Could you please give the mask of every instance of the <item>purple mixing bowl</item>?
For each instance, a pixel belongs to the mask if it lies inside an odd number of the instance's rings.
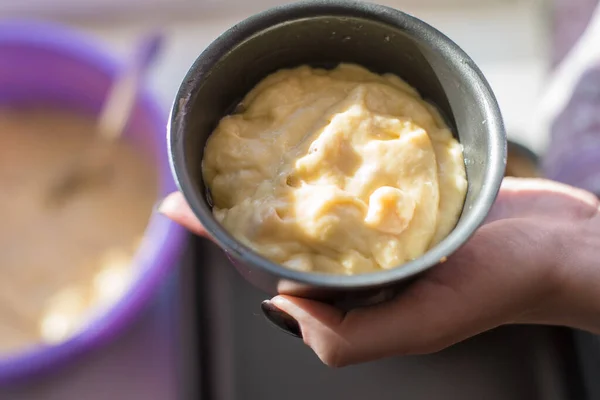
[[[31,21],[0,21],[0,106],[53,104],[88,113],[97,113],[113,78],[119,70],[121,64],[94,41],[85,37],[79,32],[51,24]],[[0,383],[26,378],[50,368],[55,368],[85,352],[100,346],[115,336],[132,321],[134,317],[151,298],[168,271],[174,266],[184,248],[186,234],[180,227],[155,213],[149,221],[142,244],[134,260],[136,277],[124,296],[111,308],[88,325],[76,335],[57,345],[38,345],[23,351],[0,356]],[[142,90],[134,110],[125,137],[152,155],[159,175],[161,197],[175,189],[168,163],[165,139],[166,116],[151,96]]]

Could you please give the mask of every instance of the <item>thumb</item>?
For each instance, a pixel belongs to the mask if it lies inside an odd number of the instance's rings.
[[[174,192],[165,197],[157,207],[157,211],[177,223],[181,225],[190,231],[198,235],[209,238],[209,236],[207,232],[200,222],[195,216],[181,192]]]
[[[577,219],[588,218],[598,213],[598,199],[590,192],[557,182],[544,179],[505,178],[493,207],[487,218],[487,222],[508,218],[544,218]]]

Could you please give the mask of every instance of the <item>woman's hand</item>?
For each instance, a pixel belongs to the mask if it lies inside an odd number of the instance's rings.
[[[546,180],[507,178],[486,223],[463,248],[459,250],[444,263],[433,268],[392,301],[344,313],[328,305],[311,300],[277,295],[265,308],[271,320],[288,322],[278,324],[285,329],[295,329],[326,365],[338,367],[396,355],[419,354],[435,352],[479,333],[504,324],[521,323],[539,323],[570,326],[600,333],[600,231],[599,204],[595,196],[587,192]],[[190,210],[181,194],[173,193],[159,206],[162,213],[196,233],[205,236],[206,232]]]

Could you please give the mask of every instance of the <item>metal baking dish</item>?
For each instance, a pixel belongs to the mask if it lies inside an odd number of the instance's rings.
[[[264,294],[249,284],[237,273],[217,247],[207,241],[198,239],[196,246],[198,263],[195,277],[198,333],[197,358],[200,370],[198,386],[201,399],[234,400],[285,400],[356,399],[385,400],[389,399],[464,400],[564,400],[593,398],[586,395],[580,361],[577,357],[572,331],[566,329],[537,326],[508,326],[479,336],[434,355],[397,358],[336,370],[326,368],[300,340],[283,334],[267,323],[260,310],[260,302],[266,298]]]

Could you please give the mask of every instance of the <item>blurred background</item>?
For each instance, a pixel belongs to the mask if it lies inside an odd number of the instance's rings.
[[[483,70],[498,97],[509,131],[521,131],[535,106],[552,62],[563,55],[552,55],[552,25],[555,0],[386,0],[378,2],[406,11],[432,24],[462,46]],[[0,4],[0,15],[27,16],[59,20],[92,33],[105,41],[119,53],[125,51],[138,33],[147,27],[158,26],[167,30],[170,42],[152,76],[152,85],[167,108],[182,78],[196,56],[220,33],[239,20],[262,9],[290,1],[266,0],[82,0],[3,0]],[[545,143],[543,138],[523,135],[523,142],[535,149],[542,149]],[[563,8],[573,8],[574,3],[593,3],[594,0],[561,1]],[[568,48],[574,34],[569,32],[569,37],[561,39],[561,49]],[[567,10],[570,20],[573,16],[572,10]]]
[[[259,314],[259,305],[264,295],[242,282],[213,245],[191,237],[185,253],[172,262],[176,265],[134,323],[110,343],[52,371],[0,386],[0,399],[91,399],[169,399],[266,400],[284,397],[288,399],[314,398],[379,399],[397,398],[410,399],[575,399],[596,398],[585,379],[600,361],[579,358],[580,343],[571,332],[556,329],[512,327],[488,334],[436,356],[389,361],[352,368],[336,373],[325,369],[302,344],[271,329]],[[430,23],[459,44],[483,70],[497,96],[511,139],[542,155],[548,145],[548,130],[540,129],[532,114],[537,110],[553,73],[585,29],[598,0],[379,0],[384,4],[403,10]],[[139,36],[150,29],[160,28],[167,35],[164,47],[148,78],[148,86],[166,115],[184,74],[201,51],[224,30],[252,13],[288,1],[268,0],[0,0],[0,20],[31,19],[57,22],[92,36],[118,57],[125,59]],[[591,338],[583,337],[587,346],[598,346]],[[303,385],[293,379],[299,375],[306,379]],[[586,346],[584,353],[593,354]]]
[[[534,150],[542,150],[547,143],[542,135],[533,136],[518,132],[528,125],[551,68],[563,58],[585,28],[597,0],[382,0],[378,2],[406,11],[428,22],[443,32],[465,49],[482,69],[489,80],[499,100],[509,131]],[[118,53],[123,53],[139,32],[149,27],[159,26],[168,32],[169,44],[153,74],[152,85],[165,106],[169,106],[179,82],[192,62],[202,49],[220,33],[231,25],[249,15],[267,7],[291,2],[280,0],[87,0],[3,0],[0,4],[0,16],[33,17],[60,21],[92,33],[107,43]]]

